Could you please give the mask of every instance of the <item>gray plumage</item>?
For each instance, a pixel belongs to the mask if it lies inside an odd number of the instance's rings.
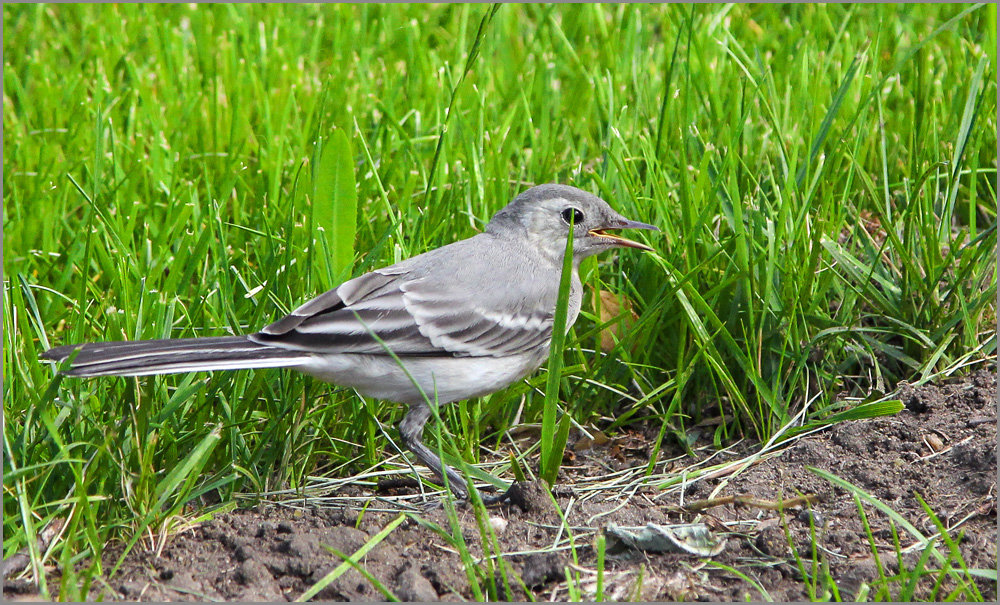
[[[401,435],[412,452],[440,476],[447,474],[450,488],[459,496],[467,496],[466,482],[422,443],[423,428],[431,413],[427,400],[447,403],[494,392],[534,372],[548,356],[569,221],[574,221],[573,264],[566,330],[573,325],[580,311],[582,289],[577,271],[581,259],[615,247],[652,248],[605,232],[611,229],[657,229],[652,226],[625,219],[599,198],[574,187],[551,184],[534,187],[522,193],[492,218],[484,232],[353,279],[310,300],[286,316],[249,336],[93,343],[55,347],[42,356],[61,363],[79,350],[65,374],[76,376],[133,376],[207,370],[289,367],[339,385],[353,388],[363,395],[408,404],[411,408],[400,425]]]

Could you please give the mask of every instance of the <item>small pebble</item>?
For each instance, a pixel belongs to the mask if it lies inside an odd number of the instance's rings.
[[[489,520],[490,525],[495,533],[498,535],[500,535],[504,533],[508,525],[508,521],[501,517],[490,517]]]
[[[274,526],[272,523],[265,521],[260,524],[257,529],[256,534],[256,538],[263,538],[270,534],[274,532]]]
[[[133,600],[139,600],[144,591],[147,586],[142,582],[133,580],[122,582],[119,588],[119,592],[128,599]]]
[[[797,516],[798,520],[804,523],[810,523],[810,517],[812,517],[812,522],[815,527],[821,527],[823,523],[823,515],[817,509],[802,509]]]
[[[761,530],[754,542],[755,546],[763,553],[770,556],[780,558],[785,557],[789,549],[786,537],[781,527],[771,526]]]

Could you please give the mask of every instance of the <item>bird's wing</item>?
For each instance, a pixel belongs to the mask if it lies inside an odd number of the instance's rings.
[[[253,341],[291,349],[323,353],[352,353],[385,354],[387,348],[399,356],[429,355],[501,357],[534,350],[548,343],[552,333],[554,302],[551,307],[530,296],[513,297],[484,290],[500,286],[481,276],[472,276],[467,280],[460,280],[449,263],[415,263],[411,260],[363,275],[317,297],[250,337]],[[519,289],[513,284],[502,284],[513,290]],[[428,264],[436,270],[427,270]]]

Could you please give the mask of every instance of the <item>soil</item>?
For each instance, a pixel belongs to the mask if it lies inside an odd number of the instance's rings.
[[[313,597],[318,600],[386,600],[386,591],[405,601],[569,599],[567,573],[584,600],[592,599],[597,585],[596,532],[612,523],[622,526],[703,522],[727,543],[716,557],[607,549],[602,580],[606,599],[743,601],[764,599],[760,587],[774,600],[809,600],[813,560],[827,566],[843,600],[853,600],[865,584],[878,580],[880,563],[888,577],[896,573],[900,564],[888,515],[867,503],[863,505],[878,561],[852,494],[805,468],[819,468],[855,485],[894,511],[927,537],[939,531],[917,497],[945,524],[969,568],[997,570],[997,414],[995,367],[954,381],[899,389],[905,409],[897,416],[844,423],[797,440],[778,453],[730,471],[667,491],[636,483],[629,498],[619,487],[613,497],[580,488],[579,478],[640,465],[648,459],[649,435],[634,433],[597,445],[596,440],[578,444],[552,497],[539,483],[518,484],[510,502],[491,509],[489,518],[478,519],[470,506],[458,504],[455,525],[442,505],[409,515],[359,561]],[[350,556],[401,515],[397,512],[311,506],[266,504],[235,510],[171,535],[159,551],[143,540],[134,547],[115,576],[91,585],[93,599],[166,601],[185,600],[293,601],[344,561],[334,551]],[[903,567],[913,569],[922,551],[913,534],[896,524]],[[504,569],[482,557],[481,526],[494,531]],[[712,452],[712,463],[746,459],[761,447]],[[9,580],[3,588],[6,598],[31,597],[32,584]],[[996,600],[996,581],[975,580],[985,600]],[[111,570],[123,548],[112,544],[105,553],[104,570]],[[465,542],[476,576],[469,578],[457,545]],[[930,597],[936,575],[919,584],[916,597]],[[692,500],[719,499],[699,513],[690,511]],[[762,506],[771,500],[799,503],[776,511]],[[407,481],[397,481],[390,489],[413,492]],[[693,460],[678,457],[677,468],[689,467]],[[802,496],[816,496],[817,503],[802,506]],[[941,563],[932,557],[926,567],[939,570]],[[353,486],[347,492],[365,496],[364,490]],[[822,581],[814,598],[825,597]],[[572,529],[561,528],[561,513]],[[567,546],[573,533],[575,552]]]

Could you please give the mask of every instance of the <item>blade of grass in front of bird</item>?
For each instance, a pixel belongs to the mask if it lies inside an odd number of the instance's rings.
[[[563,351],[565,343],[567,315],[572,273],[574,226],[571,222],[565,251],[559,285],[559,292],[555,310],[547,371],[546,391],[544,400],[541,439],[540,477],[550,485],[554,484],[559,468],[568,435],[569,423],[569,416],[564,414],[557,428],[556,417],[563,364]]]

